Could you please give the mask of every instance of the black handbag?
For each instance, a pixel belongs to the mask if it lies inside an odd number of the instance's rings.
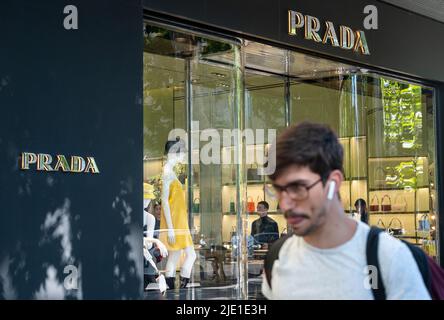
[[[392,235],[397,236],[402,235],[405,233],[401,220],[398,218],[393,218],[390,222],[388,228],[387,228],[389,233]],[[400,224],[397,227],[393,226],[392,225],[394,221],[396,221]]]
[[[258,174],[258,169],[257,167],[253,168],[254,167],[247,169],[247,181],[261,181],[263,178],[263,176]]]
[[[159,248],[156,246],[154,244],[152,248],[148,250],[149,252],[152,256],[156,263],[157,263],[161,262],[163,258]]]

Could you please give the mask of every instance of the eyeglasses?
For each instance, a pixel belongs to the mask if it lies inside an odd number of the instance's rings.
[[[290,198],[294,200],[299,201],[304,200],[308,198],[309,190],[315,186],[317,184],[322,181],[322,178],[321,178],[310,185],[308,185],[308,186],[300,182],[292,182],[288,184],[285,186],[280,186],[275,184],[271,185],[274,186],[268,190],[274,193],[274,197],[278,198],[281,196],[282,192],[286,191]]]

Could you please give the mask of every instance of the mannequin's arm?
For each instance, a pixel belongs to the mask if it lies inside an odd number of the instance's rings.
[[[162,198],[163,212],[168,229],[168,243],[172,245],[176,242],[175,241],[174,227],[172,223],[171,214],[169,203],[169,193],[170,185],[172,181],[171,179],[168,179],[168,177],[164,175],[163,187]]]
[[[155,244],[159,249],[161,253],[162,257],[164,257],[168,256],[168,252],[167,249],[163,243],[159,240],[155,238],[149,237],[144,237],[144,248],[148,249],[152,247],[152,244]]]
[[[148,238],[150,239],[154,238],[155,219],[155,217],[151,214],[145,211],[145,213],[144,211],[147,227],[146,237],[144,238]],[[153,244],[150,244],[146,246],[148,250],[151,249],[152,245]]]

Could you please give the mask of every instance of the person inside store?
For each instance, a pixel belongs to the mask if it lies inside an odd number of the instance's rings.
[[[355,207],[355,209],[360,218],[360,221],[366,224],[368,224],[369,217],[365,199],[360,198],[356,200],[354,205]]]
[[[145,183],[144,184],[144,194],[146,198],[144,203],[143,218],[143,231],[144,237],[146,237],[148,232],[148,226],[150,220],[151,222],[152,214],[153,203],[152,201],[154,198],[154,188],[151,184]]]
[[[148,212],[154,198],[154,187],[148,183],[144,183],[143,186],[144,192],[143,196],[144,218],[144,234],[143,245],[144,267],[144,286],[145,290],[152,289],[160,290],[161,294],[165,292],[167,287],[165,278],[160,273],[157,267],[157,263],[159,262],[168,255],[167,247],[158,239],[154,238],[153,233],[154,235],[155,217],[150,213]]]
[[[260,201],[257,205],[257,211],[260,218],[256,220],[252,223],[251,231],[251,235],[254,239],[256,244],[263,245],[265,247],[277,240],[279,237],[279,231],[277,222],[268,216],[269,204],[265,201]]]
[[[161,204],[157,202],[155,202],[153,206],[153,216],[154,216],[156,220],[155,221],[154,234],[154,238],[159,238],[160,223],[161,217]]]
[[[378,290],[373,284],[382,280],[385,288],[385,295],[388,300],[406,299],[419,300],[429,300],[430,296],[413,255],[406,244],[384,232],[377,234],[378,240],[379,272],[374,274],[363,272],[369,269],[366,257],[366,246],[370,228],[367,224],[347,217],[342,203],[339,197],[339,190],[344,179],[343,168],[343,149],[334,131],[326,125],[305,122],[287,129],[278,137],[270,153],[266,167],[271,168],[269,176],[275,193],[288,224],[293,229],[292,236],[282,237],[272,245],[267,255],[263,274],[262,291],[267,299],[302,299],[369,300],[376,299]]]

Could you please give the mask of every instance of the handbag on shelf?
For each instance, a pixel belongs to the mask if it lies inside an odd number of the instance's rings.
[[[225,184],[234,184],[236,180],[236,166],[234,165],[223,165],[222,168],[222,183]]]
[[[229,208],[230,213],[234,213],[236,211],[235,207],[235,203],[234,200],[231,199],[230,201]]]
[[[200,200],[198,197],[194,199],[193,202],[192,209],[193,207],[193,213],[199,213],[200,211]]]
[[[257,166],[253,166],[255,167],[248,168],[247,171],[247,181],[250,182],[258,181],[262,181],[263,176],[261,175],[259,175]]]
[[[372,212],[376,212],[380,211],[379,199],[378,198],[376,194],[372,197],[370,204],[370,211]],[[375,201],[376,199],[376,203]]]
[[[394,199],[394,201],[392,205],[392,211],[397,212],[406,212],[407,210],[407,202],[404,196],[396,195]],[[401,199],[401,202],[398,201],[398,199]]]
[[[422,246],[424,251],[431,257],[436,257],[436,244],[435,240],[423,240]]]
[[[381,167],[377,167],[374,172],[374,178],[373,176],[374,183],[374,187],[377,188],[381,188],[385,186],[386,184],[386,175],[385,170]]]
[[[431,224],[429,219],[428,214],[423,214],[425,215],[422,215],[418,222],[419,225],[418,226],[419,231],[422,231],[429,232],[431,228]]]
[[[255,204],[253,199],[250,195],[248,198],[247,196],[247,210],[250,214],[251,213],[255,212]]]
[[[377,227],[378,227],[382,229],[387,230],[387,228],[382,220],[383,219],[379,219],[377,223]]]
[[[404,234],[405,232],[402,223],[400,219],[395,217],[396,218],[392,218],[389,224],[388,228],[387,228],[390,234],[395,236]],[[397,221],[399,224],[400,225],[396,227],[391,225],[393,225],[394,224],[392,223]]]
[[[386,212],[388,212],[392,210],[391,200],[390,196],[386,194],[381,199],[381,211]],[[388,199],[388,204],[386,201],[384,204],[384,200],[387,199]]]

